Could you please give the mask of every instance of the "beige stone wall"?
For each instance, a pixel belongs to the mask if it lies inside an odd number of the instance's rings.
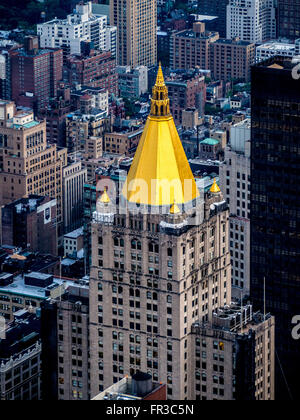
[[[155,0],[114,0],[110,2],[110,19],[111,25],[117,26],[117,41],[118,49],[117,56],[117,61],[119,65],[129,65],[133,68],[142,65],[150,67],[157,64],[157,4]]]
[[[205,204],[205,219],[202,224],[193,227],[179,236],[171,236],[157,230],[162,216],[148,215],[124,216],[123,226],[115,220],[115,225],[109,225],[94,223],[92,227],[92,267],[90,285],[90,313],[91,363],[93,367],[91,374],[91,396],[97,395],[101,390],[112,385],[114,379],[119,380],[125,374],[131,374],[136,370],[150,372],[153,376],[153,380],[168,384],[169,392],[168,399],[183,399],[188,397],[188,384],[190,351],[188,347],[188,338],[194,321],[210,319],[213,309],[230,303],[230,259],[228,245],[228,212],[224,211],[210,218],[210,205],[223,199],[220,195],[209,198]],[[99,329],[103,335],[103,343],[100,349],[98,345]],[[147,361],[158,364],[151,367]],[[98,379],[100,374],[104,381]]]
[[[46,121],[41,121],[31,128],[27,128],[17,129],[5,122],[3,126],[0,126],[0,134],[6,137],[7,143],[2,149],[3,162],[0,177],[0,204],[5,205],[17,199],[28,196],[30,194],[44,195],[57,199],[57,220],[58,226],[62,221],[62,168],[67,163],[66,150],[62,150],[58,151],[56,145],[47,145],[46,134]]]

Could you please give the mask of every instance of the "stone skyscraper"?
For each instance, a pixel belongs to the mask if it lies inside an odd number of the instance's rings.
[[[227,9],[227,38],[231,39],[237,37],[241,40],[253,43],[260,43],[270,39],[276,38],[276,13],[275,2],[272,0],[250,0],[246,2],[243,0],[230,0]]]
[[[16,110],[14,102],[4,101],[0,101],[0,205],[5,205],[28,195],[32,195],[48,196],[57,200],[57,210],[56,223],[58,227],[58,235],[61,235],[63,211],[62,192],[62,175],[63,169],[67,164],[67,149],[59,148],[55,145],[48,145],[46,137],[46,121],[41,121],[34,118],[34,113],[30,110]]]
[[[110,0],[110,24],[117,27],[117,61],[119,65],[129,65],[134,68],[141,65],[148,66],[156,65],[157,59],[157,0]]]
[[[225,159],[220,168],[220,186],[224,196],[228,202],[230,210],[230,246],[232,266],[232,282],[233,290],[232,294],[239,299],[242,293],[249,296],[250,290],[250,192],[251,180],[250,176],[251,170],[251,164],[250,160],[251,150],[251,144],[250,140],[251,134],[251,122],[248,118],[230,127],[230,141],[225,150]]]
[[[206,322],[211,320],[213,311],[231,302],[231,274],[228,241],[228,207],[216,182],[208,193],[200,192],[191,171],[170,112],[168,92],[160,67],[151,103],[151,112],[122,192],[117,199],[113,199],[113,189],[105,190],[98,202],[92,225],[92,262],[90,284],[90,318],[91,392],[92,397],[119,380],[126,374],[132,375],[137,371],[147,371],[155,381],[167,383],[167,398],[172,399],[184,399],[189,397],[188,384],[195,372],[190,367],[188,341],[193,325],[196,321]]]

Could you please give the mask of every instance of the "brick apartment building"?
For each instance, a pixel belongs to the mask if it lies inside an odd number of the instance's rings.
[[[225,81],[235,79],[241,79],[248,82],[250,79],[250,70],[251,66],[255,61],[255,44],[248,42],[239,40],[238,38],[232,39],[220,39],[218,33],[214,32],[209,32],[205,30],[205,24],[202,22],[195,22],[192,29],[183,31],[172,34],[170,44],[170,64],[171,68],[182,69],[197,68],[211,70],[213,79],[218,80],[220,79]]]
[[[170,67],[176,69],[189,69],[198,67],[202,69],[210,69],[210,52],[209,45],[219,39],[219,34],[216,32],[209,32],[205,30],[205,25],[200,22],[195,22],[192,29],[173,33],[170,40]]]
[[[176,124],[182,124],[182,114],[183,110],[192,109],[196,109],[201,116],[204,115],[204,111],[206,99],[206,88],[205,77],[197,72],[189,74],[173,76],[166,83],[168,89],[170,101],[170,109]]]
[[[62,49],[39,49],[39,42],[37,37],[26,37],[24,48],[11,51],[11,56],[12,98],[18,106],[24,106],[29,107],[37,111],[46,107],[49,103],[50,98],[56,97],[58,84],[62,77],[63,53]]]
[[[237,39],[229,40],[231,39],[220,39],[215,42],[210,44],[211,63],[210,68],[212,73],[212,77],[216,80],[223,80],[225,81],[233,79],[241,79],[247,82],[250,81],[251,73],[251,66],[255,61],[255,44]]]
[[[55,223],[56,215],[56,201],[48,197],[29,195],[29,198],[22,198],[11,203],[2,208],[1,222],[2,226],[2,244],[16,246],[34,252],[40,252],[46,254],[57,255],[57,231]]]
[[[48,106],[39,112],[38,117],[46,120],[47,140],[50,143],[55,144],[61,147],[64,147],[66,143],[66,116],[72,111],[73,107],[71,101],[71,97],[70,88],[62,83],[58,87],[57,93],[57,97],[51,100]]]
[[[140,130],[117,132],[109,133],[105,133],[104,138],[104,151],[110,153],[123,154],[130,157],[134,155],[135,152],[140,139],[143,132],[143,130],[139,129]]]
[[[69,84],[70,83],[73,87],[79,84],[85,86],[97,88],[98,87],[106,90],[111,94],[118,95],[118,77],[115,70],[116,66],[116,60],[112,56],[111,52],[101,52],[92,50],[85,55],[79,56],[68,56],[66,60],[66,64]]]

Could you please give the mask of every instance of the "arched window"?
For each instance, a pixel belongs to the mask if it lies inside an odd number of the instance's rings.
[[[173,284],[169,283],[167,285],[167,289],[170,293],[172,290],[172,285]]]

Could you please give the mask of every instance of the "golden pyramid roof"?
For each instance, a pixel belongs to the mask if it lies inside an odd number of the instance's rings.
[[[103,193],[100,198],[100,202],[105,204],[109,204],[110,203],[110,199],[107,193],[107,189],[105,188]]]
[[[147,121],[125,184],[122,193],[129,202],[156,206],[173,205],[173,203],[184,204],[196,199],[200,195],[193,175],[187,159],[170,110],[167,86],[165,84],[162,69],[160,64],[156,83],[153,89],[153,93],[151,103],[151,112]]]
[[[215,178],[214,177],[214,182],[210,190],[211,193],[216,194],[220,193],[221,191],[217,183]]]

